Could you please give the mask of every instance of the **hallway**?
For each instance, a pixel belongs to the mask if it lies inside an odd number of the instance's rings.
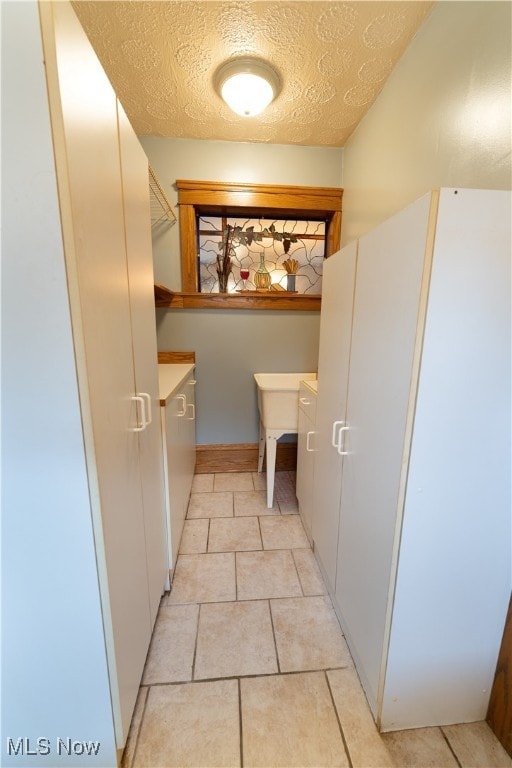
[[[354,768],[487,768],[512,765],[510,759],[484,722],[378,735],[349,652],[297,512],[294,472],[276,473],[274,509],[266,509],[264,476],[253,473],[195,475],[172,591],[162,599],[123,761],[123,768],[204,768],[208,766],[257,768],[350,766]]]

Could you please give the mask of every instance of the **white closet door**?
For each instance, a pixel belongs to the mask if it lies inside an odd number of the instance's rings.
[[[160,430],[160,409],[158,385],[158,368],[150,214],[149,206],[148,161],[122,107],[118,102],[120,148],[130,300],[132,336],[136,391],[150,396],[147,405],[151,410],[151,423],[139,434],[140,458],[150,610],[152,627],[156,617],[166,577],[165,518],[162,444]]]
[[[375,713],[382,656],[405,433],[428,225],[430,198],[428,194],[360,239],[359,244],[351,354],[345,446],[349,453],[344,460],[343,471],[336,598],[341,614],[341,621],[371,705]]]
[[[510,367],[511,345],[510,273],[511,235],[510,228],[511,192],[486,190],[444,189],[441,193],[411,455],[382,720],[385,729],[478,720],[485,718],[511,588],[510,439]]]
[[[318,376],[318,388],[315,436],[317,452],[315,457],[313,535],[316,554],[330,589],[334,591],[336,576],[337,544],[341,479],[342,457],[332,445],[333,425],[335,421],[345,421],[346,411],[352,320],[353,297],[357,255],[357,242],[353,242],[325,261],[322,300]],[[340,424],[335,432],[339,435]]]
[[[138,438],[134,431],[137,415],[133,398],[135,387],[119,154],[116,97],[70,5],[55,2],[52,6],[54,18],[57,73],[52,72],[52,56],[47,56],[52,122],[57,136],[62,130],[64,141],[56,143],[56,155],[59,172],[59,188],[81,396],[85,431],[92,419],[92,433],[87,436],[88,471],[93,489],[96,477],[100,498],[91,497],[96,510],[96,539],[118,747],[122,746],[126,738],[150,637],[150,628],[142,506]],[[52,48],[51,30],[45,28],[45,46]]]

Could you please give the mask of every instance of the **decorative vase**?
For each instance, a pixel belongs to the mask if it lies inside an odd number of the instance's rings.
[[[229,276],[229,271],[227,274],[224,272],[218,272],[219,286],[219,292],[227,292],[227,288]]]
[[[258,270],[254,273],[254,283],[257,290],[269,290],[271,283],[271,276],[265,265],[265,255],[263,251],[260,255],[260,262]]]
[[[291,273],[287,274],[287,291],[291,292],[295,292],[296,290],[296,274],[292,274]]]

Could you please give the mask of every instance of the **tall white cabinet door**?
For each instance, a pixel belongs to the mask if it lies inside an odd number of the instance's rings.
[[[511,192],[487,190],[445,189],[441,192],[411,454],[383,708],[382,726],[389,729],[484,719],[510,593],[511,534],[510,493],[511,323],[510,274],[511,234],[510,230]]]
[[[343,467],[336,600],[340,609],[342,625],[371,705],[375,713],[381,668],[398,500],[417,326],[431,199],[428,194],[360,239],[359,245],[352,339],[345,448],[348,452]]]
[[[46,23],[43,28],[53,131],[64,139],[55,145],[61,209],[79,379],[89,473],[96,516],[95,529],[114,715],[118,745],[125,742],[150,637],[150,627],[138,444],[136,407],[132,399],[135,389],[118,138],[116,97],[70,5],[66,3],[47,3],[46,13],[53,13],[54,30]]]
[[[336,441],[340,438],[340,430],[344,423],[346,414],[354,287],[357,255],[357,242],[353,242],[325,261],[324,268],[318,373],[318,388],[315,435],[317,451],[315,458],[314,497],[315,512],[312,527],[315,553],[319,561],[330,590],[334,591],[336,577],[337,543],[341,481],[342,457],[333,445],[333,430]]]
[[[160,430],[160,408],[158,386],[158,361],[154,296],[154,278],[153,271],[147,158],[122,107],[118,101],[119,132],[129,287],[133,352],[135,372],[135,387],[138,394],[146,395],[147,418],[152,420],[145,429],[138,433],[141,474],[151,627],[155,621],[167,573],[165,545],[165,518],[162,444]]]

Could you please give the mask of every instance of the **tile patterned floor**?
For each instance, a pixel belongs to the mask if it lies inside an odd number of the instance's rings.
[[[419,729],[380,735],[377,731],[326,590],[297,512],[293,472],[276,473],[274,508],[267,510],[264,476],[250,473],[201,475],[195,477],[172,589],[162,600],[123,759],[123,768],[279,768],[349,766],[353,768],[486,768],[512,766],[512,762],[485,723]]]

